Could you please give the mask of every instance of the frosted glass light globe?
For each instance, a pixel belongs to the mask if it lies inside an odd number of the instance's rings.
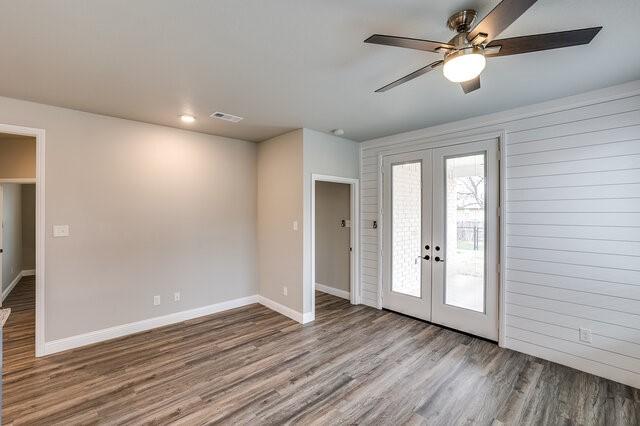
[[[474,48],[465,49],[452,53],[445,58],[445,63],[443,69],[444,76],[450,81],[458,83],[471,80],[478,76],[483,70],[486,64],[486,60],[480,48],[472,47]]]

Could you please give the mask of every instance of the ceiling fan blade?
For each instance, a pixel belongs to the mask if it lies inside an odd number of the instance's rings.
[[[558,32],[541,34],[494,40],[487,45],[487,56],[503,56],[547,50],[580,45],[589,44],[602,28],[602,27],[589,28]],[[499,46],[501,48],[495,52],[491,52],[491,48],[495,48]]]
[[[374,92],[381,93],[391,89],[395,87],[418,77],[427,73],[437,67],[441,65],[444,61],[440,60],[430,64],[411,73],[391,83],[386,85],[379,89]]]
[[[437,53],[439,49],[443,48],[446,49],[452,49],[455,47],[447,43],[420,39],[401,37],[386,35],[375,34],[363,41],[366,43],[385,45],[389,46],[400,47]]]
[[[467,36],[468,41],[474,40],[479,34],[485,36],[478,39],[482,42],[489,42],[495,38],[501,33],[530,7],[537,1],[535,0],[503,0],[472,29]]]
[[[460,83],[463,90],[465,94],[467,94],[478,89],[480,89],[480,76],[468,81]]]

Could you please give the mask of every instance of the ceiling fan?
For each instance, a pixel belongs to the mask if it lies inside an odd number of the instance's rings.
[[[444,59],[434,62],[380,88],[376,92],[384,92],[429,72],[443,65],[443,73],[447,79],[460,84],[465,94],[480,88],[480,74],[486,65],[486,57],[505,56],[586,44],[590,43],[602,27],[596,27],[502,39],[494,39],[537,1],[535,0],[503,0],[472,29],[471,27],[477,15],[476,10],[462,10],[452,15],[447,22],[448,27],[458,33],[448,42],[441,42],[419,39],[377,34],[371,36],[364,42],[369,43],[414,49],[442,54]]]

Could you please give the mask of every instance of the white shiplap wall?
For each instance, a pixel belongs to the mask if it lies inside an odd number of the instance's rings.
[[[504,295],[504,346],[640,388],[640,81],[606,89],[537,105],[365,142],[361,145],[361,270],[363,303],[379,308],[380,263],[379,230],[372,229],[372,220],[380,221],[380,158],[387,154],[404,152],[475,135],[506,131],[505,221],[506,225],[506,271]],[[593,333],[593,343],[587,344],[579,341],[579,327],[590,328]]]

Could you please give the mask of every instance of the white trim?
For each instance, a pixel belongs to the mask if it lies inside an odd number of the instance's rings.
[[[316,285],[315,266],[315,185],[316,181],[350,184],[350,191],[351,241],[352,242],[350,288],[350,302],[353,304],[361,304],[360,263],[360,179],[317,174],[311,174],[311,180],[311,245],[310,249],[311,257],[311,283],[312,287],[311,291],[312,311],[304,314],[315,319],[315,289]]]
[[[315,283],[315,290],[335,296],[341,298],[349,300],[351,299],[349,290],[347,291],[328,286],[319,283]]]
[[[303,324],[307,324],[307,323],[315,321],[315,313],[313,312],[308,312],[303,314],[302,323]]]
[[[121,325],[52,341],[46,342],[43,355],[47,355],[120,337],[160,327],[169,325],[204,316],[257,303],[259,298],[256,294],[251,296],[245,297],[193,309],[170,314]]]
[[[459,134],[469,131],[479,130],[486,131],[495,130],[496,126],[502,126],[507,122],[545,115],[595,104],[635,96],[640,94],[640,80],[626,83],[577,95],[521,107],[506,111],[483,115],[416,130],[361,142],[362,149],[391,146],[396,144],[442,137],[451,137],[455,133]]]
[[[498,253],[499,272],[498,289],[499,298],[498,305],[498,316],[499,326],[498,346],[505,347],[506,343],[506,310],[505,306],[506,294],[506,271],[507,245],[506,238],[507,234],[506,229],[506,209],[504,208],[507,194],[506,185],[506,169],[507,159],[506,155],[507,133],[503,130],[500,134],[498,142],[499,152],[499,202],[498,207],[500,215],[498,225],[499,230]]]
[[[4,301],[15,287],[20,281],[24,275],[24,271],[20,271],[16,276],[12,282],[11,282],[7,288],[2,291],[2,301]]]
[[[257,295],[257,303],[258,303],[293,320],[302,324],[305,324],[305,319],[310,322],[309,318],[313,318],[308,313],[304,315],[300,312],[274,301],[261,295]]]
[[[46,354],[45,345],[45,250],[45,134],[45,130],[7,124],[0,124],[0,132],[18,135],[31,136],[36,138],[36,233],[36,302],[35,327],[35,354],[37,358]],[[31,179],[31,181],[23,183],[32,183]]]
[[[0,178],[0,183],[5,183],[26,184],[35,184],[37,179],[33,178]]]
[[[22,275],[23,277],[28,276],[32,276],[36,275],[36,273],[35,269],[32,269],[28,270],[24,270],[22,271]]]

